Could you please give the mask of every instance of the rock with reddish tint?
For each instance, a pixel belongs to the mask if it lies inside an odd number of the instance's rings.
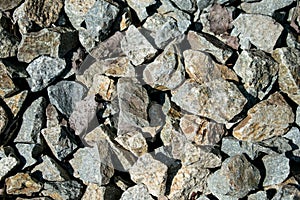
[[[147,200],[153,200],[153,198],[149,193],[147,187],[143,184],[138,184],[134,186],[127,189],[122,195],[120,199],[121,200],[142,200],[140,199]]]
[[[247,117],[238,124],[233,130],[233,136],[240,140],[247,141],[260,141],[271,138],[275,136],[280,136],[286,133],[288,129],[290,124],[294,122],[294,114],[291,108],[280,93],[276,92],[276,93],[272,94],[268,99],[264,100],[257,104],[248,111]]]

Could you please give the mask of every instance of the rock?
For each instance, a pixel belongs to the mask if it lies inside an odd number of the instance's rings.
[[[300,106],[298,106],[296,112],[296,123],[299,127],[300,125]]]
[[[248,200],[268,200],[268,199],[266,191],[259,191],[253,194],[251,194],[248,196]]]
[[[33,168],[31,172],[34,174],[39,174],[43,180],[50,181],[64,181],[69,179],[69,176],[65,170],[55,161],[51,158],[49,156],[45,155],[46,156],[42,156],[42,163],[41,163]]]
[[[280,93],[276,92],[276,93],[272,94],[268,99],[264,100],[257,104],[248,111],[247,117],[238,124],[233,130],[233,136],[240,140],[247,141],[260,141],[271,138],[275,136],[280,136],[286,133],[290,124],[294,122],[294,114],[291,107],[289,106]]]
[[[154,0],[147,0],[139,1],[137,2],[132,0],[128,0],[127,2],[130,7],[135,11],[140,21],[142,21],[144,20],[149,16],[147,11],[147,7],[151,7],[149,6],[156,4],[156,1]]]
[[[81,199],[84,200],[104,199],[111,200],[120,199],[121,195],[121,192],[119,188],[115,186],[110,184],[106,186],[100,186],[96,184],[88,184],[84,194]]]
[[[114,80],[111,79],[106,76],[98,74],[95,74],[93,79],[93,83],[92,87],[89,90],[88,95],[93,95],[98,94],[106,101],[110,101],[116,94],[116,87],[114,83]]]
[[[172,181],[170,192],[169,196],[167,197],[171,200],[177,200],[189,199],[192,193],[195,192],[203,192],[205,191],[207,186],[206,185],[207,178],[210,173],[208,169],[204,169],[200,163],[194,163],[194,164],[186,166],[184,166],[180,169],[179,170],[175,176]]]
[[[22,1],[23,0],[4,0],[0,2],[0,10],[4,11],[13,9],[14,8],[18,6]]]
[[[166,189],[166,183],[167,173],[168,167],[162,163],[154,159],[151,155],[147,153],[138,158],[138,159],[134,165],[129,169],[129,173],[133,181],[138,184],[142,184],[141,183],[146,185],[148,189],[150,194],[157,197],[164,194]]]
[[[0,83],[0,96],[2,99],[7,95],[11,93],[16,90],[16,87],[13,82],[11,78],[7,73],[7,71],[5,66],[2,62],[0,65],[0,78],[2,81]]]
[[[144,127],[149,125],[147,118],[147,109],[149,101],[148,97],[147,92],[142,86],[132,79],[124,78],[118,79],[117,89],[117,93],[119,102],[119,106],[120,112],[119,111],[118,132],[118,136],[125,132],[132,131],[138,128]]]
[[[61,75],[64,70],[66,66],[66,62],[62,59],[57,58],[53,58],[46,56],[41,56],[30,63],[26,69],[31,78],[29,79],[29,83],[32,92],[36,92],[41,90],[48,86],[51,82],[52,82],[60,75]]]
[[[293,2],[293,0],[282,1],[278,0],[272,1],[274,0],[261,0],[263,1],[253,2],[244,2],[241,4],[241,8],[247,13],[256,14],[267,15],[272,16],[272,15],[275,11],[288,6],[292,4]]]
[[[285,153],[293,150],[293,147],[291,145],[289,140],[283,137],[272,137],[274,138],[267,139],[261,142],[260,141],[260,145],[262,145],[264,147],[271,149],[276,153],[272,153],[274,154],[278,154],[277,153],[281,154],[283,154]]]
[[[80,199],[81,195],[82,197],[83,186],[79,183],[77,181],[71,180],[70,181],[56,182],[47,182],[44,184],[44,188],[42,192],[41,193],[43,196],[50,197],[53,199],[60,200],[69,200]]]
[[[196,10],[195,3],[194,1],[190,0],[184,1],[186,0],[179,0],[175,2],[174,2],[178,7],[181,10],[188,11],[186,12],[192,13]]]
[[[0,134],[4,131],[8,124],[9,118],[8,120],[8,116],[6,112],[2,106],[0,106]]]
[[[264,51],[270,53],[273,49],[280,35],[283,30],[282,26],[270,17],[261,15],[247,14],[240,14],[233,22],[234,28],[231,33],[232,36],[238,36],[240,40],[240,44],[242,49],[250,49],[251,44]],[[265,29],[266,26],[269,29]]]
[[[15,168],[19,163],[18,159],[10,152],[10,148],[6,147],[1,147],[0,150],[0,180],[2,181],[11,171],[15,169]]]
[[[78,83],[73,81],[61,81],[55,85],[51,86],[47,88],[49,99],[51,104],[53,104],[60,112],[68,117],[70,117],[71,114],[75,107],[76,103],[77,102],[81,100],[85,97],[87,91],[85,87]]]
[[[300,192],[298,187],[294,185],[285,185],[279,189],[276,193],[274,197],[273,196],[272,200],[291,199],[299,199],[300,197]]]
[[[262,158],[262,160],[266,171],[266,175],[265,178],[263,182],[263,186],[269,186],[278,184],[283,182],[288,176],[290,172],[289,159],[287,158],[283,155],[267,155]]]
[[[27,78],[28,76],[26,69],[27,65],[23,63],[17,62],[16,62],[13,60],[5,59],[0,61],[0,66],[1,72],[3,69],[5,73],[11,78]],[[1,73],[2,75],[2,72]]]
[[[21,108],[22,107],[25,100],[27,98],[28,92],[26,89],[25,91],[21,91],[21,92],[11,97],[10,97],[3,99],[7,105],[10,109],[14,116],[18,116],[17,115],[19,112]]]
[[[48,105],[46,109],[46,119],[47,117],[46,127],[48,128],[57,127],[55,126],[59,125],[59,121],[58,119],[59,115],[56,109],[52,104],[48,104]]]
[[[222,163],[222,167],[210,176],[209,176],[207,181],[208,187],[212,193],[214,195],[218,197],[219,193],[221,196],[225,195],[225,197],[243,198],[251,191],[257,188],[261,177],[258,169],[248,161],[244,155],[237,155],[227,159]]]
[[[277,77],[279,66],[272,58],[262,51],[258,50],[245,50],[239,55],[238,59],[233,68],[237,74],[242,78],[242,82],[247,92],[253,96],[262,99],[269,93],[272,88],[274,83],[277,79]]]
[[[25,111],[23,116],[23,120],[19,133],[13,142],[30,143],[40,143],[40,135],[39,135],[42,128],[45,124],[45,116],[46,100],[44,97],[40,97],[31,103],[31,104]]]
[[[1,40],[0,49],[1,49],[0,54],[0,58],[3,58],[14,57],[17,53],[19,42],[16,37],[12,35],[8,32],[5,30],[0,26],[0,42]]]
[[[300,60],[299,55],[300,57],[300,51],[296,49],[292,48],[288,48],[284,47],[285,48],[279,48],[273,51],[272,55],[276,61],[280,63],[279,68],[279,74],[278,81],[280,90],[287,94],[291,99],[299,105],[300,105],[300,83],[299,85],[300,79],[299,75],[300,71],[299,64]]]
[[[139,65],[148,60],[154,57],[157,51],[151,44],[143,35],[134,25],[132,25],[127,29],[125,37],[122,39],[121,44],[122,51],[123,51],[135,66]]]
[[[173,44],[169,45],[171,46],[166,47],[166,50],[160,55],[155,59],[155,61],[147,65],[143,72],[143,80],[152,87],[156,89],[163,90],[171,90],[177,88],[185,79],[185,73],[183,63],[182,63],[179,49]]]
[[[134,186],[127,189],[122,195],[120,199],[121,200],[142,200],[140,199],[147,200],[153,200],[152,196],[150,195],[146,186],[142,184],[138,184]]]
[[[42,147],[40,144],[32,144],[22,143],[18,143],[17,142],[16,147],[20,155],[20,159],[23,164],[24,164],[23,169],[27,168],[27,167],[31,166],[36,163],[38,158],[39,158],[42,153],[43,148]]]
[[[23,198],[17,197],[16,200],[30,200],[28,199],[35,200],[50,200],[52,199],[47,197],[43,197],[29,198]]]
[[[62,161],[63,160],[69,155],[74,152],[77,147],[77,145],[75,139],[71,134],[66,128],[60,127],[58,124],[57,126],[44,129],[42,129],[41,133],[50,149],[57,159],[61,160]]]
[[[7,194],[20,195],[25,195],[30,196],[34,193],[35,193],[39,192],[42,188],[42,185],[31,178],[29,174],[25,173],[18,173],[15,175],[10,177],[5,180],[6,190]]]
[[[48,55],[55,58],[63,57],[69,51],[76,46],[78,42],[76,38],[77,38],[77,32],[73,30],[66,28],[57,27],[55,28],[51,28],[47,29],[45,28],[38,32],[35,32],[24,34],[18,48],[18,52],[17,56],[19,61],[23,61],[24,62],[29,63],[33,60],[41,55]]]
[[[24,10],[27,16],[30,20],[35,22],[35,23],[41,27],[48,27],[52,24],[54,24],[59,17],[60,12],[63,6],[63,0],[53,0],[55,1],[49,0],[29,0],[24,2]]]
[[[13,15],[13,21],[18,24],[20,33],[23,35],[24,34],[26,34],[30,32],[34,29],[33,26],[34,26],[32,21],[29,20],[27,15],[25,11],[25,2],[18,7],[14,10]]]
[[[127,29],[132,23],[132,13],[129,7],[125,7],[123,11],[122,18],[120,24],[120,28],[119,26],[120,31],[123,31]]]
[[[223,80],[215,80],[205,83],[201,85],[191,80],[186,80],[180,87],[173,91],[172,101],[174,102],[183,109],[194,114],[209,118],[214,120],[219,123],[225,123],[230,121],[233,117],[241,112],[243,108],[247,101],[245,98],[234,84]]]

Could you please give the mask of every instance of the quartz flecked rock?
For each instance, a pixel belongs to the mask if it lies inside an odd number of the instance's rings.
[[[7,73],[7,70],[4,64],[2,62],[0,65],[0,80],[1,78],[0,87],[0,97],[3,98],[6,96],[4,95],[10,94],[12,92],[16,89],[16,87],[13,82],[11,78]]]
[[[247,101],[246,99],[234,84],[223,80],[214,80],[200,85],[192,80],[188,79],[181,86],[172,92],[173,95],[171,99],[174,102],[183,109],[192,113],[198,115],[212,119],[219,123],[225,123],[231,120],[235,115],[239,114],[242,110]]]
[[[15,175],[10,177],[5,180],[6,190],[7,194],[11,194],[18,195],[23,194],[29,196],[40,191],[42,189],[42,185],[31,178],[29,174],[25,173],[19,173]]]
[[[125,37],[122,39],[121,43],[121,47],[123,51],[135,66],[142,64],[145,61],[150,59],[155,55],[157,51],[151,44],[144,35],[140,32],[138,28],[137,28],[133,25],[132,25],[127,29]]]
[[[82,192],[83,186],[79,183],[77,181],[71,180],[70,181],[54,182],[46,182],[44,185],[42,192],[41,191],[42,196],[51,197],[52,199],[63,200],[71,200],[78,199],[82,196]]]
[[[233,136],[240,140],[247,141],[260,141],[285,134],[288,129],[289,125],[294,122],[294,114],[291,108],[280,93],[276,92],[277,93],[272,94],[268,99],[264,100],[257,104],[248,111],[247,117],[238,124],[233,130]]]
[[[298,128],[296,127],[292,127],[283,137],[287,138],[287,139],[291,140],[294,145],[298,146],[299,149],[300,147],[300,132]]]
[[[130,7],[136,12],[138,17],[140,21],[142,21],[148,17],[147,8],[148,7],[157,3],[156,2],[155,0],[145,0],[139,1],[137,2],[132,0],[128,0],[127,2]]]
[[[84,98],[87,92],[87,90],[84,86],[79,83],[72,81],[61,81],[55,85],[51,86],[47,88],[49,99],[51,104],[53,104],[60,112],[68,117],[70,116],[75,107],[76,103]]]
[[[15,56],[17,53],[19,42],[16,37],[12,35],[8,32],[5,30],[0,26],[0,42],[1,40],[0,49],[1,49],[0,54],[0,58],[4,58],[11,57]]]
[[[278,81],[281,92],[282,91],[287,94],[294,101],[299,105],[300,105],[300,68],[299,64],[300,60],[300,50],[294,49],[295,48],[290,48],[282,47],[284,48],[279,48],[273,51],[272,55],[276,61],[280,63],[279,68],[279,74]]]
[[[294,2],[293,0],[288,0],[284,1],[278,0],[261,0],[263,1],[253,2],[244,2],[241,4],[241,8],[247,13],[257,14],[266,15],[272,16],[272,15],[275,11],[288,6]]]
[[[29,79],[29,83],[32,92],[36,92],[45,88],[46,87],[58,77],[63,71],[65,69],[66,63],[63,59],[57,58],[53,58],[46,56],[41,56],[30,63],[26,69],[31,78]]]
[[[234,66],[234,71],[242,78],[242,82],[247,92],[253,96],[258,98],[263,99],[265,95],[267,95],[271,89],[278,76],[277,77],[279,67],[277,63],[269,56],[262,51],[256,50],[244,50],[239,56],[237,61]]]
[[[23,120],[19,133],[15,139],[14,141],[17,142],[38,143],[42,142],[40,140],[40,132],[43,127],[45,124],[45,120],[46,99],[43,97],[41,97],[32,102],[32,103],[26,110],[23,116]]]
[[[63,6],[63,0],[26,0],[24,4],[24,12],[25,10],[27,16],[30,20],[35,22],[37,24],[42,27],[48,27],[56,21],[59,17],[60,12]]]
[[[242,49],[250,49],[251,44],[264,51],[270,53],[273,49],[280,35],[283,30],[283,27],[273,19],[270,17],[261,15],[249,14],[240,14],[233,22],[234,28],[230,35],[234,36],[238,36],[240,40],[240,44]],[[268,26],[268,29],[264,28]]]
[[[237,155],[227,159],[222,163],[222,167],[218,170],[208,177],[208,182],[207,180],[208,187],[213,194],[218,197],[218,194],[237,198],[242,198],[246,196],[250,191],[257,188],[261,177],[258,169],[248,161],[244,155]]]
[[[298,187],[294,185],[285,185],[279,189],[276,193],[274,197],[271,199],[274,200],[291,199],[299,199],[300,197],[300,191]]]
[[[253,194],[250,194],[247,199],[250,200],[268,200],[266,191],[260,191]]]
[[[126,78],[122,78],[118,80],[117,88],[117,92],[119,103],[119,110],[120,108],[118,127],[118,135],[120,135],[124,132],[134,130],[134,129],[144,127],[149,125],[149,122],[147,120],[147,109],[149,101],[148,96],[146,90],[133,79]]]
[[[95,200],[102,199],[109,200],[120,199],[121,195],[121,191],[117,186],[110,184],[109,184],[105,186],[100,186],[96,184],[92,184],[90,182],[87,186],[87,187],[84,194],[81,199],[84,200]]]
[[[37,160],[42,153],[43,147],[39,144],[18,143],[17,143],[16,146],[17,149],[20,155],[20,161],[24,163],[23,169],[27,167],[31,166],[37,162]]]
[[[296,112],[296,123],[299,127],[300,125],[300,106],[298,106]]]
[[[55,28],[43,29],[38,32],[35,32],[24,34],[18,48],[18,52],[17,56],[19,61],[23,61],[24,62],[29,63],[33,60],[41,55],[49,55],[56,58],[65,56],[64,55],[78,44],[77,37],[77,32],[71,29],[65,28],[57,27]]]
[[[167,47],[165,51],[155,59],[155,61],[147,65],[143,72],[143,80],[152,87],[161,90],[170,90],[174,89],[180,85],[185,79],[185,75],[183,63],[182,63],[179,49],[173,44],[172,44],[168,47]]]
[[[283,155],[265,155],[262,160],[266,171],[266,175],[263,182],[263,186],[267,186],[274,185],[281,183],[287,178],[290,172],[289,159],[287,158]]]
[[[8,117],[7,113],[6,112],[2,106],[0,106],[0,133],[2,133],[5,129],[7,125],[9,120]]]
[[[147,200],[153,200],[153,197],[150,195],[146,186],[142,184],[138,184],[134,186],[127,189],[122,195],[120,199],[121,200],[142,200],[140,199]]]
[[[25,91],[21,91],[21,92],[11,97],[10,97],[3,99],[7,105],[11,110],[11,111],[15,117],[19,112],[28,94],[28,92],[26,89]]]
[[[0,3],[0,10],[4,11],[12,9],[19,5],[22,1],[23,0],[2,0]]]
[[[9,149],[1,147],[0,150],[0,180],[2,181],[4,177],[8,175],[8,173],[12,171],[19,163],[18,159],[14,156],[12,154],[10,155]]]
[[[146,153],[138,159],[134,165],[129,169],[129,173],[131,177],[132,180],[138,184],[142,183],[146,185],[149,191],[149,193],[157,197],[164,194],[164,193],[166,189],[166,185],[167,171],[168,167],[159,161],[154,159],[150,154]]]

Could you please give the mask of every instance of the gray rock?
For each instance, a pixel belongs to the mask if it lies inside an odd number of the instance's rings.
[[[300,125],[300,106],[298,106],[296,112],[296,123],[299,127]]]
[[[242,82],[247,92],[253,96],[262,99],[269,93],[272,88],[274,83],[277,79],[277,77],[279,66],[273,59],[262,51],[256,50],[245,50],[239,55],[238,59],[233,68],[238,75],[242,78]]]
[[[289,159],[287,158],[283,155],[265,155],[262,160],[266,171],[266,175],[264,180],[263,182],[263,186],[269,186],[278,184],[283,182],[288,177],[290,172]]]
[[[142,64],[145,61],[151,59],[155,55],[157,51],[151,44],[143,34],[133,25],[132,25],[127,29],[125,37],[122,39],[121,43],[121,47],[123,51],[135,66]]]
[[[122,195],[120,199],[121,200],[142,200],[140,199],[147,200],[153,200],[152,196],[150,195],[146,186],[142,184],[138,184],[134,186],[127,189]]]
[[[5,129],[7,125],[9,120],[6,112],[2,106],[0,106],[0,133],[2,133]]]
[[[176,0],[178,1],[174,1],[174,5],[175,3],[179,9],[182,10],[186,11],[190,13],[192,13],[196,10],[195,1],[191,0]]]
[[[137,2],[132,0],[128,0],[127,2],[130,7],[136,12],[138,17],[140,21],[142,21],[148,17],[147,8],[148,7],[157,3],[156,2],[155,0],[147,0],[139,1]]]
[[[51,104],[53,104],[60,112],[68,117],[70,117],[70,116],[74,109],[76,104],[76,102],[78,102],[84,98],[87,92],[87,90],[85,87],[78,83],[73,81],[61,81],[55,85],[51,86],[47,88],[49,99]]]
[[[267,16],[250,14],[240,14],[233,22],[234,28],[231,33],[232,36],[238,36],[240,40],[240,44],[242,49],[250,49],[251,44],[264,51],[270,53],[273,49],[280,35],[283,30],[283,27],[273,19]],[[268,29],[264,28],[268,26]]]
[[[267,194],[266,191],[259,191],[253,194],[250,194],[247,199],[250,200],[268,200]]]
[[[51,105],[53,104],[48,104],[47,108],[46,109],[46,119],[47,117],[46,127],[48,128],[57,127],[55,126],[59,125],[59,121],[58,119],[59,115],[57,110],[56,110],[55,106]]]
[[[16,37],[12,35],[5,30],[1,27],[0,28],[0,38],[1,42],[0,47],[1,51],[0,52],[0,58],[6,58],[16,56],[18,48],[19,43]]]
[[[20,156],[21,162],[25,163],[24,164],[23,169],[27,167],[31,166],[36,163],[38,158],[39,158],[42,153],[43,148],[42,147],[40,144],[35,144],[21,143],[17,143],[16,146],[17,149],[21,157]]]
[[[221,195],[237,198],[242,198],[246,196],[250,191],[257,188],[261,177],[258,169],[248,161],[244,155],[237,155],[227,159],[222,163],[222,167],[210,176],[207,181],[208,187],[212,193],[216,196]]]
[[[274,197],[273,196],[272,200],[280,200],[284,199],[288,200],[299,199],[300,197],[300,191],[298,187],[294,185],[285,185],[279,189],[276,193]]]
[[[271,138],[275,136],[280,136],[286,133],[290,124],[294,122],[294,114],[291,108],[280,93],[276,92],[277,93],[272,94],[268,99],[264,100],[257,104],[248,111],[247,117],[238,124],[233,130],[233,136],[240,140],[247,141],[260,141]]]
[[[50,197],[53,199],[58,199],[69,200],[80,199],[81,195],[82,197],[83,186],[79,183],[77,181],[71,180],[70,181],[54,182],[46,182],[41,193],[44,196]]]
[[[183,109],[192,113],[198,115],[212,119],[219,123],[225,123],[231,120],[234,116],[238,114],[242,111],[243,107],[246,103],[246,99],[234,84],[223,80],[215,80],[205,83],[201,85],[191,80],[186,80],[180,87],[173,91],[172,101],[179,105]]]
[[[55,58],[62,57],[69,51],[73,48],[78,44],[77,36],[77,32],[73,30],[67,28],[55,27],[57,28],[42,29],[41,31],[24,34],[18,48],[18,52],[17,56],[19,61],[21,61],[29,63],[33,60],[41,55],[48,55]]]
[[[275,152],[280,153],[278,154],[283,154],[283,153],[291,151],[293,149],[291,145],[289,140],[283,137],[272,137],[274,138],[267,139],[259,143],[264,147],[266,147],[273,150]]]
[[[57,58],[53,58],[46,56],[41,56],[29,64],[26,70],[30,76],[29,83],[32,92],[36,92],[41,90],[48,86],[51,82],[52,82],[60,75],[61,75],[66,65],[65,61],[62,59]]]
[[[149,193],[157,197],[164,194],[166,189],[166,183],[167,173],[168,167],[159,161],[155,160],[150,154],[147,153],[142,156],[138,158],[137,162],[129,169],[129,173],[131,177],[131,178],[136,184],[142,183],[146,185],[149,191]]]
[[[253,2],[247,3],[249,2],[244,2],[241,4],[241,8],[247,13],[257,14],[266,15],[272,16],[272,15],[275,11],[288,6],[294,2],[293,0],[288,0],[284,1],[278,0],[262,0],[257,2]]]
[[[0,10],[4,11],[12,9],[19,5],[22,1],[23,0],[4,0],[0,2]]]
[[[13,170],[14,170],[19,163],[19,160],[15,157],[13,153],[10,152],[10,148],[5,147],[1,147],[0,150],[0,180],[2,181],[5,176],[6,176]]]
[[[28,107],[23,116],[23,121],[21,127],[17,136],[14,141],[16,142],[27,143],[40,143],[40,132],[41,130],[44,126],[46,122],[45,121],[45,117],[46,99],[43,97],[41,97],[36,100],[32,102],[32,104]]]
[[[299,72],[300,74],[300,69],[299,65],[300,59],[300,51],[296,49],[292,48],[285,47],[283,48],[279,48],[273,51],[272,55],[277,62],[280,63],[279,68],[279,74],[278,81],[280,90],[287,94],[291,99],[299,105],[300,105],[300,87],[299,83],[300,79]]]

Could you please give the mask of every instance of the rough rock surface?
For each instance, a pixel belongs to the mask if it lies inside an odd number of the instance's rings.
[[[290,140],[294,145],[298,146],[299,149],[300,147],[300,136],[299,138],[300,133],[299,129],[297,127],[293,127],[282,137],[284,137]]]
[[[26,91],[23,91],[11,97],[8,97],[3,99],[7,105],[11,110],[12,113],[15,117],[19,112],[20,110],[23,105],[24,102],[27,97],[28,93],[28,91],[24,90]]]
[[[238,124],[233,130],[233,134],[237,139],[247,141],[260,141],[276,136],[282,135],[286,133],[290,124],[294,122],[294,114],[291,108],[284,99],[280,93],[276,92],[276,93],[272,94],[269,98],[257,104],[248,111],[247,117]]]
[[[0,10],[4,11],[9,10],[19,5],[22,1],[23,0],[4,0],[0,2]]]
[[[146,186],[142,184],[138,184],[134,186],[127,189],[122,195],[120,199],[121,200],[141,200],[139,199],[148,200],[153,200],[153,197],[150,195]]]
[[[298,106],[296,112],[296,123],[299,127],[300,125],[300,106]]]
[[[47,196],[53,198],[51,199],[68,200],[79,199],[82,194],[82,192],[83,186],[79,183],[77,181],[71,180],[72,181],[53,182],[48,182],[44,184],[43,191],[40,193],[44,196]]]
[[[21,158],[21,163],[22,161],[24,165],[23,168],[25,168],[31,166],[36,163],[39,157],[42,153],[43,148],[42,147],[40,144],[35,144],[21,143],[17,143],[16,146],[17,149],[20,154]]]
[[[2,62],[0,65],[0,77],[2,81],[1,80],[0,87],[0,97],[3,98],[8,94],[9,94],[14,91],[16,86],[14,84],[11,78],[8,74],[5,66]]]
[[[0,152],[0,180],[3,180],[4,177],[8,175],[8,173],[12,171],[19,163],[19,162],[16,157],[12,156],[14,155],[9,155],[9,150],[5,150],[7,149],[1,147]]]
[[[4,31],[0,25],[0,38],[1,42],[0,47],[1,51],[0,54],[0,58],[4,58],[11,57],[15,56],[17,53],[17,51],[19,43],[16,37],[5,30]]]
[[[273,200],[290,199],[296,199],[300,198],[300,192],[298,188],[296,187],[298,186],[290,185],[285,185],[281,188],[280,188],[272,199]]]
[[[3,108],[3,107],[0,106],[0,133],[2,133],[5,129],[8,123],[8,118],[7,114]]]
[[[156,3],[156,1],[154,0],[145,0],[137,2],[136,2],[132,0],[128,0],[127,2],[129,6],[133,8],[137,13],[139,20],[142,21],[148,17],[147,8],[148,7]]]

